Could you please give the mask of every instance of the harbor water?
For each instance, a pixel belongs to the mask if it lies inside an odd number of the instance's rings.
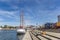
[[[0,30],[0,40],[18,40],[18,38],[16,30]],[[20,36],[19,35],[19,37],[20,37]],[[21,40],[21,39],[20,38],[20,40]]]

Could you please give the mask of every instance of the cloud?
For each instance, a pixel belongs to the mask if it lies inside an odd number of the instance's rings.
[[[25,14],[28,15],[26,16],[26,19],[27,17],[30,19],[27,19],[28,21],[27,21],[27,24],[30,24],[30,23],[42,23],[42,24],[47,22],[57,22],[57,16],[60,15],[60,6],[57,6],[57,3],[58,1],[54,1],[52,2],[53,4],[51,5],[51,4],[46,4],[45,6],[43,2],[42,4],[36,7],[36,6],[32,6],[32,7],[27,6],[25,8],[26,13]],[[43,5],[43,7],[40,6]],[[51,3],[52,0],[50,2]],[[57,2],[55,3],[55,2]],[[32,15],[32,14],[34,14]],[[32,19],[32,18],[34,18]],[[46,2],[46,1],[45,1]],[[48,1],[47,2],[48,2]],[[54,3],[53,2],[54,2]],[[56,4],[56,5],[55,5]],[[45,7],[46,6],[46,7]],[[29,17],[30,16],[30,17]]]
[[[30,0],[26,1],[25,7],[29,6],[27,7],[32,8],[36,10],[36,9],[45,10],[55,10],[57,8],[55,7],[60,7],[60,0],[35,0],[31,1],[33,0],[28,1]]]
[[[20,17],[19,19],[19,16],[15,15],[18,13],[19,15],[18,11],[10,11],[0,10],[0,15],[6,20],[8,20],[4,18],[6,18],[16,20],[14,21],[19,21]]]
[[[4,16],[13,15],[16,13],[14,11],[10,11],[0,10],[0,15]]]
[[[0,10],[0,25],[11,25],[15,26],[20,25],[20,19],[18,15],[17,16],[17,12],[19,15],[18,11],[12,11]]]
[[[5,17],[19,21],[20,20],[20,15],[18,15],[18,11],[20,11],[21,8],[23,7],[24,8],[24,12],[25,14],[24,13],[25,21],[27,24],[34,24],[35,22],[41,22],[42,23],[42,22],[52,21],[53,20],[53,21],[56,21],[56,17],[60,14],[60,8],[59,7],[60,7],[60,1],[57,0],[0,0],[0,2],[6,3],[7,5],[9,5],[9,7],[5,9],[7,9],[7,11],[3,9],[2,10],[0,10],[0,15],[4,16]],[[14,9],[15,11],[13,11],[11,10],[11,11],[8,11],[8,9],[10,10],[10,9]],[[51,19],[53,19],[51,20]],[[59,4],[58,3],[59,3]],[[23,6],[24,6],[24,7]]]
[[[33,20],[29,20],[28,19],[24,20],[24,22],[25,24],[23,25],[36,25],[36,24]]]

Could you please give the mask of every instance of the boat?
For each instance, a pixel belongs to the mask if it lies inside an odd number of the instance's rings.
[[[17,34],[25,34],[26,31],[25,30],[23,27],[21,27],[17,29]]]
[[[20,34],[24,34],[25,33],[25,29],[17,29],[17,33]]]

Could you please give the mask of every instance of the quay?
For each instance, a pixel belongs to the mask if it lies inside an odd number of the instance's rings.
[[[30,33],[29,35],[29,31],[27,31],[22,40],[31,40]]]
[[[27,31],[24,36],[22,40],[60,40],[60,36],[59,38],[60,34],[60,33],[48,32],[45,33],[47,34],[42,35],[41,32],[37,31],[34,31],[30,32],[32,31]]]

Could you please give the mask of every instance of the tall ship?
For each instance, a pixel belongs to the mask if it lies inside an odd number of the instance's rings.
[[[24,24],[24,16],[23,9],[20,14],[20,26],[17,30],[17,33],[22,34],[20,33],[25,33]]]

